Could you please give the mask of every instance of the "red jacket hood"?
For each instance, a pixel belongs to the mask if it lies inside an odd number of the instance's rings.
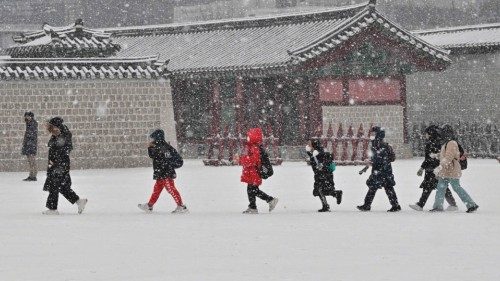
[[[253,128],[248,131],[247,136],[249,141],[247,142],[250,144],[254,144],[259,145],[263,143],[263,133],[261,129],[262,128]]]

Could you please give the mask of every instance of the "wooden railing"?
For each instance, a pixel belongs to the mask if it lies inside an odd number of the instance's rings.
[[[241,133],[233,134],[230,133],[229,126],[226,126],[222,132],[214,137],[207,138],[208,149],[207,158],[203,160],[203,163],[208,166],[226,166],[235,165],[232,161],[233,156],[236,154],[244,154],[245,150],[246,136]],[[279,146],[278,148],[279,139],[275,137],[270,126],[263,130],[264,134],[263,144],[269,154],[272,165],[281,165],[283,161],[280,155]]]

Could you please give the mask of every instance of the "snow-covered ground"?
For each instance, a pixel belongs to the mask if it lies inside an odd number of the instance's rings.
[[[495,160],[470,160],[469,169],[465,171],[462,183],[481,207],[476,214],[466,214],[464,205],[460,202],[460,211],[455,213],[416,212],[406,207],[419,199],[421,190],[417,187],[422,178],[415,176],[419,163],[417,159],[395,162],[396,188],[403,210],[399,213],[385,213],[390,205],[384,192],[379,190],[370,214],[358,212],[354,207],[362,203],[366,190],[364,183],[368,175],[358,176],[359,167],[339,167],[336,176],[337,187],[344,190],[344,201],[339,207],[329,198],[334,212],[321,214],[315,212],[320,206],[319,199],[312,197],[312,171],[304,163],[287,163],[276,169],[276,175],[264,183],[263,190],[281,199],[274,213],[268,214],[266,204],[258,200],[260,215],[241,215],[247,204],[246,189],[239,181],[240,167],[203,167],[200,161],[188,161],[178,172],[177,184],[191,213],[186,215],[171,215],[174,204],[169,194],[163,192],[153,214],[142,213],[135,205],[148,200],[153,184],[151,168],[112,170],[88,170],[72,172],[74,188],[79,195],[90,198],[84,215],[76,215],[76,208],[60,197],[60,216],[42,216],[46,194],[41,190],[45,176],[41,173],[37,183],[22,182],[25,173],[0,173],[0,280],[51,280],[218,280],[431,280],[500,280],[500,166]],[[425,208],[431,207],[432,196]]]

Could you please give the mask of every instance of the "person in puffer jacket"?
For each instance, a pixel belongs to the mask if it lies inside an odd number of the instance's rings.
[[[189,211],[183,203],[181,196],[175,185],[174,180],[177,177],[175,169],[182,167],[183,163],[183,159],[179,154],[165,139],[165,134],[163,130],[159,129],[153,132],[150,137],[153,141],[149,143],[148,150],[148,155],[153,161],[153,179],[157,181],[154,186],[153,192],[148,203],[138,204],[138,207],[145,212],[152,212],[154,204],[156,203],[163,189],[166,189],[169,194],[173,197],[177,206],[175,210],[171,213],[185,213]]]
[[[374,133],[374,137],[371,142],[371,157],[370,164],[372,168],[371,170],[371,174],[366,183],[368,187],[368,191],[366,195],[364,204],[357,207],[360,211],[370,211],[373,200],[378,189],[384,188],[388,197],[390,203],[392,207],[387,212],[397,212],[401,210],[394,187],[396,184],[391,164],[395,159],[395,155],[391,146],[384,141],[385,135],[385,130],[382,128],[377,126],[372,128],[371,132]],[[359,173],[362,174],[367,170],[368,166]]]
[[[309,157],[309,162],[314,174],[314,181],[313,196],[317,196],[321,199],[322,207],[318,212],[330,212],[330,207],[325,196],[331,196],[336,198],[337,204],[340,204],[342,200],[342,196],[343,192],[340,190],[336,190],[333,175],[333,173],[328,166],[334,164],[331,153],[325,152],[321,144],[321,141],[317,139],[312,139],[306,147],[306,152]]]
[[[269,213],[276,207],[279,199],[268,195],[258,188],[262,183],[262,179],[260,175],[261,159],[260,151],[263,143],[263,134],[261,128],[252,128],[247,132],[246,154],[241,156],[235,155],[233,161],[244,167],[243,168],[241,178],[241,182],[246,183],[247,185],[247,193],[249,202],[248,209],[243,212],[245,214],[257,214],[258,212],[256,201],[256,197],[257,197],[265,201],[269,204]]]
[[[437,167],[439,166],[439,154],[442,144],[442,140],[439,127],[435,125],[430,125],[425,131],[426,144],[425,145],[425,158],[420,168],[417,173],[418,176],[422,176],[423,172],[425,171],[424,179],[420,186],[422,193],[420,200],[416,203],[408,206],[413,209],[418,211],[422,211],[432,191],[436,188],[438,181],[433,171]],[[449,188],[446,189],[445,198],[449,205],[447,209],[449,211],[455,211],[458,209],[454,198]]]

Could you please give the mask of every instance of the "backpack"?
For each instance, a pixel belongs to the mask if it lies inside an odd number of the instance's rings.
[[[333,173],[336,169],[336,164],[333,160],[333,157],[331,153],[327,152],[325,152],[326,163],[327,163],[326,165],[328,172]]]
[[[168,164],[174,169],[178,169],[182,167],[183,165],[183,160],[179,153],[177,152],[175,148],[171,147],[167,153],[166,154],[168,160]],[[170,155],[170,157],[167,156],[168,152]]]
[[[465,151],[461,145],[456,140],[459,150],[460,157],[459,157],[458,161],[460,165],[461,170],[463,170],[467,169],[468,164],[467,157],[465,154]],[[445,145],[445,149],[446,151],[446,147]],[[447,142],[446,146],[448,144]]]
[[[272,165],[268,154],[264,148],[262,147],[264,146],[259,146],[261,164],[259,174],[260,172],[260,177],[263,179],[267,179],[273,175],[274,173]]]

